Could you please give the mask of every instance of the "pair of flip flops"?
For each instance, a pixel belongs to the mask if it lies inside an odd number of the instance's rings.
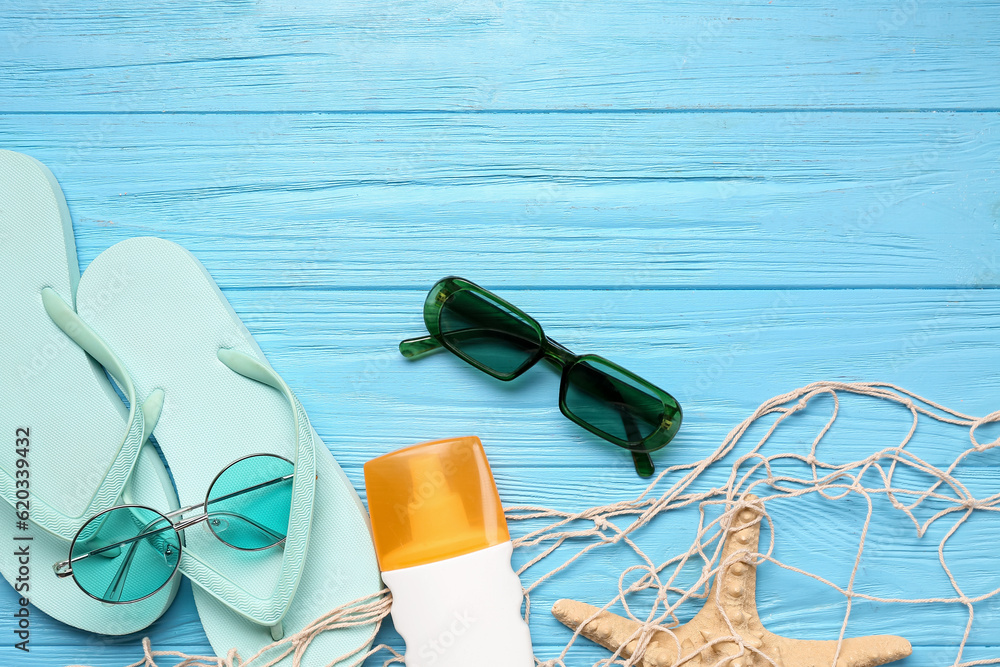
[[[0,301],[6,314],[0,320],[0,479],[0,572],[17,590],[19,566],[14,537],[29,537],[32,567],[29,598],[36,607],[64,623],[93,632],[118,635],[140,631],[161,616],[174,599],[182,574],[192,579],[196,605],[212,647],[221,656],[236,648],[245,658],[282,636],[294,634],[331,609],[380,590],[381,584],[365,510],[354,489],[309,422],[301,405],[274,370],[209,274],[195,257],[175,243],[151,237],[123,241],[99,255],[80,278],[69,212],[58,184],[47,167],[27,156],[0,149]],[[70,578],[58,578],[49,566],[66,559],[75,533],[92,516],[117,505],[137,503],[165,513],[202,502],[215,476],[233,461],[262,452],[293,460],[295,467],[288,535],[283,547],[248,552],[230,548],[200,527],[187,528],[178,573],[155,594],[131,604],[109,604],[90,597]],[[368,641],[372,627],[354,627],[323,633],[314,639],[301,664],[325,665]],[[146,438],[153,432],[170,472]],[[124,404],[108,376],[128,401]]]

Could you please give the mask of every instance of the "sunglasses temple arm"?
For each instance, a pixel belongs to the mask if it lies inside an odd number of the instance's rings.
[[[106,590],[103,597],[104,600],[118,600],[120,597],[120,591],[131,567],[138,544],[137,541],[129,545],[125,560]]]
[[[432,336],[426,336],[413,338],[402,341],[399,345],[399,350],[402,355],[409,359],[414,359],[441,348],[442,346],[438,340]]]
[[[207,502],[219,502],[225,500],[269,486],[294,478],[294,474],[290,474],[277,478],[243,489],[211,499]],[[180,516],[200,507],[205,507],[207,512],[206,502],[202,502],[197,504],[181,508],[164,515],[168,519],[172,519],[175,517]]]
[[[442,343],[432,335],[403,340],[398,346],[401,354],[408,359],[414,359],[442,348]],[[485,334],[511,339],[517,342],[523,342],[532,343],[532,341],[523,337],[515,336],[504,330],[484,327],[474,327],[451,332],[451,336],[458,338],[476,339],[481,337]],[[551,355],[547,352],[547,358]],[[573,355],[565,351],[571,356]]]
[[[642,477],[648,477],[652,475],[655,469],[652,459],[649,453],[645,451],[638,451],[630,450],[637,474]],[[625,428],[630,440],[637,440],[641,437],[632,414],[627,411],[623,408],[619,408],[619,412]]]
[[[286,538],[279,534],[243,515],[233,512],[213,512],[210,516],[201,517],[201,519],[216,517],[224,517],[228,516],[237,518],[251,525],[263,533],[278,541],[284,540]]]
[[[103,596],[103,600],[118,600],[120,597],[121,590],[130,570],[139,542],[137,539],[129,543],[124,562],[118,570],[105,592]],[[158,534],[164,530],[160,529],[151,533],[146,532],[153,526],[161,520],[157,519],[144,527],[140,533],[140,537],[144,536],[146,537]]]
[[[211,499],[207,502],[215,503],[235,497],[285,481],[293,479],[294,474],[291,474],[270,480],[214,498]],[[205,506],[205,502],[198,505],[191,506],[188,510],[201,506]],[[206,511],[208,509],[206,505]]]
[[[56,564],[57,568],[65,564],[71,566],[73,562],[95,555],[99,555],[110,550],[128,545],[133,545],[139,541],[169,530],[175,527],[171,524],[152,531],[140,534],[134,537],[105,546]]]
[[[636,424],[634,416],[624,408],[625,400],[614,383],[600,375],[602,381],[618,400],[615,405],[621,419],[627,435],[630,440],[635,441],[641,440],[641,434]],[[656,470],[649,452],[630,450],[637,474],[641,477],[649,477]]]
[[[650,477],[655,470],[655,467],[650,454],[646,452],[631,451],[633,461],[637,474],[641,477]]]

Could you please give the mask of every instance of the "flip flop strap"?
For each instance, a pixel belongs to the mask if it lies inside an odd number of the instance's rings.
[[[313,510],[316,476],[315,444],[312,428],[304,409],[294,394],[277,374],[265,364],[242,352],[225,348],[218,351],[218,358],[236,373],[265,384],[281,392],[289,402],[296,422],[294,472],[289,523],[278,581],[267,597],[261,597],[236,585],[228,577],[196,554],[185,550],[181,558],[180,570],[194,582],[223,603],[254,622],[268,626],[276,626],[285,615],[297,588],[304,567]]]
[[[63,539],[72,540],[82,523],[91,517],[116,505],[130,477],[146,435],[143,411],[139,406],[132,381],[123,364],[103,341],[52,288],[46,287],[41,292],[42,301],[46,311],[52,320],[67,336],[105,368],[121,387],[129,403],[129,410],[126,433],[116,452],[113,460],[87,504],[79,514],[71,516],[56,509],[33,493],[30,498],[30,516],[32,523]],[[17,478],[6,470],[0,474],[0,496],[13,507],[17,507]],[[86,455],[86,450],[82,447],[79,454]]]

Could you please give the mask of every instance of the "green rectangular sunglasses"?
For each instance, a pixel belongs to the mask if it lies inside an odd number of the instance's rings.
[[[631,372],[598,355],[576,355],[544,334],[542,327],[530,316],[498,296],[467,280],[453,276],[444,278],[433,286],[424,303],[424,320],[430,335],[400,342],[399,349],[403,356],[412,359],[443,347],[478,369],[500,380],[512,381],[543,358],[562,369],[559,400],[560,411],[568,418],[594,434],[631,452],[637,474],[643,477],[653,475],[654,467],[650,453],[662,448],[674,438],[681,425],[682,411],[676,400],[669,394]]]

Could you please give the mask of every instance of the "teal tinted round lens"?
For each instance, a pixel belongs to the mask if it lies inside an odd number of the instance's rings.
[[[238,549],[253,550],[268,548],[280,543],[286,537],[291,504],[294,465],[286,459],[271,455],[256,455],[236,461],[219,474],[209,490],[206,502],[207,524],[214,534],[225,543]]]
[[[669,442],[680,428],[681,412],[676,400],[649,383],[612,363],[595,356],[587,356],[580,359],[566,370],[562,389],[561,406],[566,415],[589,430],[617,444],[633,449],[654,450]]]
[[[503,379],[511,379],[536,360],[541,349],[543,336],[539,328],[500,304],[470,290],[461,290],[452,294],[442,306],[439,317],[440,337],[443,344],[454,352],[487,372]]]
[[[181,551],[180,537],[168,519],[154,510],[143,507],[126,506],[114,508],[94,517],[80,530],[71,547],[71,565],[74,578],[80,587],[91,596],[105,602],[118,603],[134,602],[150,596],[166,584],[177,569]]]

